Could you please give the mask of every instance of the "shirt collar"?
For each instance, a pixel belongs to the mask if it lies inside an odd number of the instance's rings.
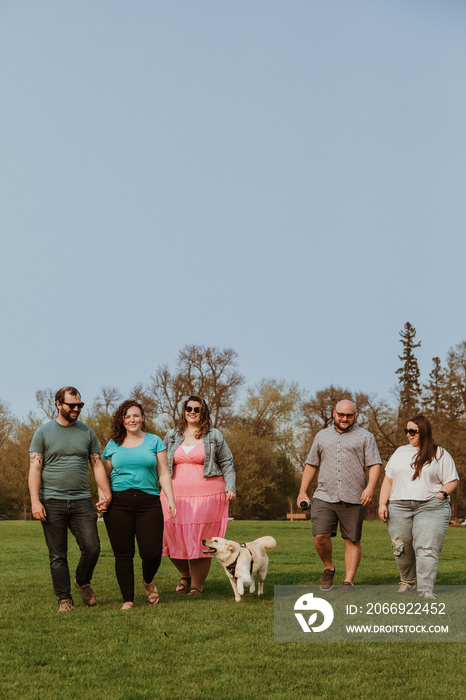
[[[347,429],[343,431],[338,430],[335,425],[335,423],[334,422],[333,427],[335,431],[336,432],[341,435],[341,434],[345,434],[350,432],[356,427],[357,427],[355,422],[354,424]]]

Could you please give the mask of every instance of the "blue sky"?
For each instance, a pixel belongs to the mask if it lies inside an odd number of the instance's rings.
[[[146,382],[159,364],[174,365],[178,349],[189,343],[235,348],[248,386],[267,376],[297,382],[311,393],[332,383],[389,397],[401,348],[398,334],[407,320],[415,326],[423,347],[417,352],[424,380],[436,355],[444,359],[449,347],[466,339],[463,308],[466,201],[466,9],[460,1],[312,0],[215,2],[201,0],[76,2],[4,0],[0,9],[0,44],[2,104],[0,285],[2,312],[0,397],[20,416],[35,407],[35,390],[72,383],[81,389],[84,400],[90,401],[102,385],[116,385],[125,393],[137,382]]]

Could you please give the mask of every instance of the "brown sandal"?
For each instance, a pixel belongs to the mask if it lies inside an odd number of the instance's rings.
[[[181,576],[178,584],[175,589],[176,592],[181,593],[187,593],[190,587],[191,583],[191,577],[189,576]],[[182,583],[182,582],[186,582],[187,583]]]
[[[157,589],[153,581],[152,583],[146,584],[143,578],[143,583],[146,590],[146,597],[149,604],[154,605],[158,604],[160,597]]]
[[[201,595],[203,592],[203,590],[197,587],[192,586],[190,590],[187,595],[192,596],[197,595]]]
[[[120,608],[120,611],[123,611],[132,609],[134,605],[133,602],[126,601],[128,602],[124,602]]]

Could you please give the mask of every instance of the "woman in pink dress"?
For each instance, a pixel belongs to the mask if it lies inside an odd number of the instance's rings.
[[[177,518],[172,519],[167,511],[167,501],[163,494],[161,498],[165,521],[163,544],[163,554],[170,557],[181,576],[175,591],[196,595],[201,594],[212,560],[210,556],[203,554],[202,538],[224,537],[228,519],[228,505],[235,497],[235,473],[232,454],[221,433],[216,429],[211,427],[208,407],[204,399],[196,395],[185,400],[178,427],[170,430],[164,438],[175,497]]]

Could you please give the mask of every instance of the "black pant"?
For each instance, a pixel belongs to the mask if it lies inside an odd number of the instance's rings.
[[[112,493],[112,499],[108,511],[104,514],[104,518],[109,538],[115,557],[115,569],[117,578],[124,601],[134,601],[134,572],[135,536],[137,541],[139,553],[142,560],[142,569],[144,582],[151,583],[161,563],[163,536],[163,514],[159,496],[149,494],[143,491],[135,489],[130,489],[125,491]]]
[[[43,500],[46,513],[46,519],[42,524],[49,553],[50,567],[54,591],[59,600],[72,598],[70,586],[70,575],[67,558],[68,540],[68,527],[75,537],[81,551],[81,556],[76,571],[76,580],[79,585],[90,584],[99,555],[100,545],[96,524],[97,516],[90,498],[67,500],[48,498]]]

